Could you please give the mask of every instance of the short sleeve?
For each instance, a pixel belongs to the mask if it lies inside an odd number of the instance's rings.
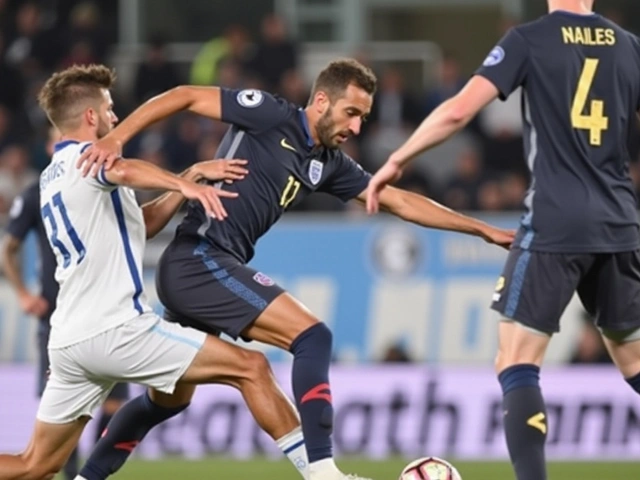
[[[6,232],[17,239],[22,240],[26,237],[30,230],[36,228],[39,217],[40,219],[39,189],[37,185],[26,189],[22,194],[15,198],[10,209],[9,214],[10,220],[6,228]]]
[[[105,175],[105,169],[104,164],[98,172],[97,176],[95,178],[88,174],[84,179],[90,185],[104,191],[111,191],[117,188],[119,186],[108,181]],[[90,143],[86,143],[81,145],[78,156],[82,155],[87,148],[92,144]],[[76,168],[74,164],[72,167]]]
[[[493,49],[484,61],[482,65],[475,73],[486,78],[494,84],[499,91],[500,97],[503,101],[515,90],[523,84],[527,73],[528,59],[528,48],[524,38],[515,28],[509,31]]]
[[[235,125],[245,130],[257,132],[267,130],[282,122],[290,113],[293,108],[287,101],[260,90],[251,89],[237,90],[221,88],[221,121]]]
[[[367,172],[349,156],[341,152],[334,161],[337,163],[332,173],[324,183],[317,191],[328,193],[346,202],[357,197],[366,189],[371,178],[371,174]]]

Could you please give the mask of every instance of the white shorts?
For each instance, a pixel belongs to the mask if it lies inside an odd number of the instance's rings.
[[[116,382],[138,383],[169,394],[173,392],[178,381],[188,368],[205,341],[205,333],[163,320],[153,312],[140,316],[110,330],[68,347],[49,350],[51,373],[42,396],[37,416],[40,421],[57,424],[69,423],[83,416],[90,416],[105,400]]]

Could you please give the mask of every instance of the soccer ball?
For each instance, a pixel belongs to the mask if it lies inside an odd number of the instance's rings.
[[[414,461],[407,465],[400,474],[399,480],[463,480],[455,467],[448,462],[438,457],[425,457]]]

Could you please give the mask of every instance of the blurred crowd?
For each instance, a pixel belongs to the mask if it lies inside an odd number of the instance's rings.
[[[75,64],[102,62],[109,64],[110,48],[117,40],[105,26],[100,8],[90,1],[76,2],[65,16],[42,7],[42,2],[0,0],[0,216],[7,212],[14,196],[35,179],[49,160],[44,148],[48,122],[36,104],[36,94],[50,72]],[[306,104],[310,87],[300,69],[298,42],[289,35],[284,21],[273,14],[262,19],[260,31],[249,31],[241,25],[231,25],[202,45],[188,70],[170,62],[169,39],[155,34],[147,39],[145,58],[137,65],[133,83],[119,87],[116,97],[116,112],[121,118],[150,97],[179,84],[216,85],[234,88],[262,88],[302,105]],[[520,116],[520,97],[517,92],[505,102],[495,101],[460,135],[424,155],[401,180],[400,186],[429,196],[459,210],[520,211],[528,182],[528,175],[522,149],[522,124]],[[371,115],[360,136],[349,141],[344,150],[369,170],[374,172],[435,107],[460,89],[467,77],[454,53],[445,51],[432,87],[422,92],[410,91],[400,70],[392,65],[371,64],[379,78],[379,88]],[[126,155],[147,160],[177,172],[197,161],[213,158],[226,126],[218,122],[184,114],[154,125],[127,145]],[[338,211],[346,207],[336,200],[320,195],[306,200],[296,209]],[[640,187],[640,164],[635,163],[631,169]]]

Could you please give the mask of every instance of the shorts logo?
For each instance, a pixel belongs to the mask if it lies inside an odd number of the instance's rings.
[[[498,65],[500,63],[504,60],[506,54],[503,48],[497,45],[489,54],[482,65],[486,67]]]
[[[312,160],[310,164],[309,171],[309,177],[313,185],[318,184],[321,179],[323,170],[323,165],[320,161],[316,160]]]
[[[500,276],[496,284],[494,293],[492,299],[493,302],[499,302],[502,296],[502,294],[501,293],[505,286],[505,278],[504,276]]]
[[[258,272],[253,276],[253,280],[262,285],[267,287],[272,286],[275,284],[274,280],[272,279],[268,276],[260,272]]]
[[[247,89],[240,91],[237,95],[237,100],[240,105],[246,108],[254,108],[259,106],[264,101],[264,96],[262,92],[258,90],[252,89]]]

